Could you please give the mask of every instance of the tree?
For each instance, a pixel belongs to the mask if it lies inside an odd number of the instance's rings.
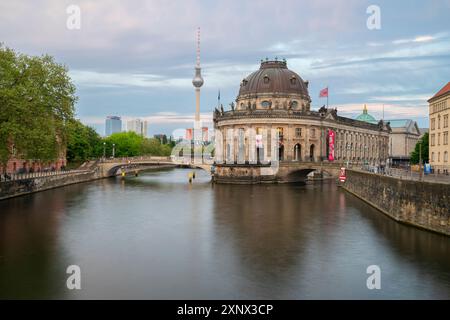
[[[115,133],[104,139],[106,146],[106,151],[107,155],[112,155],[112,148],[114,143],[115,152],[115,156],[120,157],[129,157],[145,155],[162,156],[170,156],[172,148],[171,144],[161,144],[160,140],[155,138],[145,138],[133,132],[121,132],[119,133]]]
[[[413,152],[411,153],[410,158],[410,163],[413,164],[419,164],[420,156],[420,149],[421,147],[421,152],[422,162],[428,162],[429,160],[429,136],[428,132],[423,135],[423,136],[417,143]]]
[[[140,135],[139,135],[134,132],[121,132],[119,133],[115,133],[104,139],[106,143],[108,150],[108,154],[111,154],[113,145],[114,143],[115,156],[120,157],[129,157],[141,155],[141,148],[144,138]]]
[[[102,155],[102,140],[98,133],[92,128],[88,126],[84,125],[78,120],[73,120],[68,124],[67,153],[67,158],[68,162],[76,163],[80,163],[85,161],[91,158],[96,158]]]
[[[75,87],[72,83],[66,67],[55,62],[52,57],[46,55],[38,57],[33,57],[18,53],[0,44],[0,161],[4,167],[15,151],[17,155],[25,159],[35,159],[43,161],[51,161],[57,159],[64,151],[67,140],[67,124],[73,119],[74,111],[74,105],[77,99],[75,95]]]

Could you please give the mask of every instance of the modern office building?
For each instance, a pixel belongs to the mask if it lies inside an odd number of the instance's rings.
[[[165,134],[156,134],[153,136],[154,138],[159,140],[161,144],[166,144],[168,141],[167,135]]]
[[[121,132],[122,130],[122,122],[121,117],[117,116],[107,116],[105,123],[105,134],[106,136],[110,136],[111,134]]]
[[[198,139],[198,140],[202,142],[208,142],[209,140],[208,129],[209,131],[208,127],[200,127],[202,128],[198,130],[201,130],[201,138],[199,134]],[[187,128],[185,132],[185,139],[188,140],[197,139],[197,136],[196,133],[194,138],[195,129],[193,128]]]
[[[135,119],[134,119],[127,121],[127,131],[136,133],[143,136],[143,137],[147,137],[148,129],[148,123],[147,121],[137,118]]]
[[[449,159],[450,148],[449,141],[449,126],[450,104],[450,82],[449,82],[431,98],[428,100],[429,106],[429,116],[430,120],[429,137],[429,157],[431,166],[434,170],[435,173],[446,173],[450,170]]]

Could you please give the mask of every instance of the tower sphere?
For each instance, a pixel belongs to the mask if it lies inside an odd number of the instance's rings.
[[[200,67],[196,67],[195,70],[195,75],[192,81],[194,87],[199,88],[203,85],[204,81],[202,76],[201,75],[201,71]]]

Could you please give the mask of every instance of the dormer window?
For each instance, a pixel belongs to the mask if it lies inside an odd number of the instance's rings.
[[[268,75],[266,75],[268,74],[264,75],[264,83],[267,84],[268,84],[270,80]]]
[[[242,85],[245,86],[246,85],[248,81],[245,79],[242,80]]]
[[[297,80],[298,79],[294,76],[292,76],[290,80],[291,84],[294,85],[296,84]]]

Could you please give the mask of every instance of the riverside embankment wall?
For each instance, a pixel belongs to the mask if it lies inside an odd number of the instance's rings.
[[[423,182],[411,180],[402,180],[397,178],[359,171],[347,170],[346,174],[347,176],[346,182],[342,183],[342,187],[346,190],[367,202],[384,213],[397,221],[413,225],[422,228],[444,234],[450,235],[450,184]]]
[[[0,200],[7,199],[13,197],[36,192],[64,186],[77,183],[85,182],[97,179],[102,177],[96,170],[87,172],[72,174],[66,174],[54,175],[24,179],[2,182],[0,184]]]

